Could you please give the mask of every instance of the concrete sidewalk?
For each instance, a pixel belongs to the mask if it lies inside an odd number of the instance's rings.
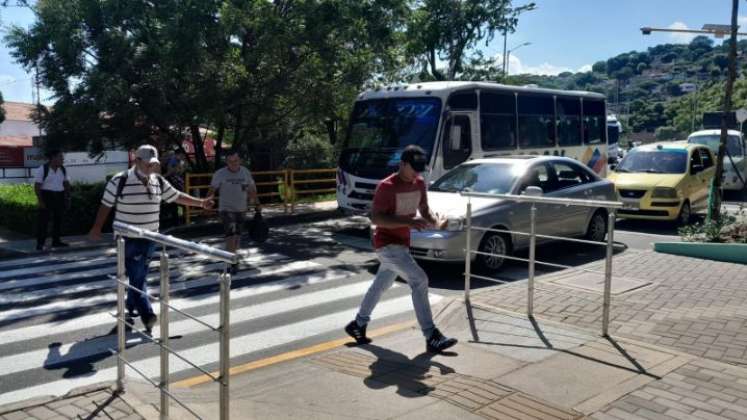
[[[614,258],[611,337],[601,337],[601,278],[577,268],[538,277],[534,319],[526,317],[526,280],[473,292],[470,308],[457,298],[434,310],[439,328],[461,340],[447,355],[426,354],[423,337],[413,326],[375,338],[371,345],[345,346],[343,338],[323,351],[300,352],[277,363],[265,360],[242,366],[243,373],[231,377],[231,417],[235,419],[405,419],[595,419],[602,420],[747,419],[747,308],[747,266],[630,250]],[[173,393],[206,419],[218,418],[218,388],[214,383],[172,389]],[[158,393],[148,384],[136,381],[132,373],[122,400],[143,419],[158,418]],[[171,418],[191,418],[183,408],[171,404]],[[600,270],[604,262],[596,262],[580,268]],[[51,417],[8,417],[4,418],[55,418]],[[26,410],[22,403],[14,408]]]
[[[743,406],[725,401],[723,406],[709,400],[715,396],[701,393],[688,381],[705,371],[729,376],[728,365],[703,360],[697,357],[628,339],[602,338],[590,332],[544,321],[532,320],[521,314],[475,308],[470,313],[460,300],[453,300],[439,318],[440,328],[461,340],[448,354],[435,355],[424,352],[424,340],[414,328],[377,339],[370,345],[344,347],[231,377],[231,417],[238,419],[302,418],[307,419],[574,419],[585,418],[608,419],[657,419],[718,418],[719,413]],[[217,384],[208,384],[173,391],[192,409],[207,419],[218,419]],[[149,385],[130,381],[125,399],[148,419],[157,414],[158,396]],[[172,418],[186,418],[188,413],[173,403],[170,407]],[[747,378],[747,370],[736,368],[735,379]]]
[[[91,242],[86,235],[65,236],[61,240],[71,246],[62,248],[49,248],[49,238],[47,242],[47,248],[43,251],[36,251],[36,239],[28,235],[23,235],[4,229],[0,229],[0,259],[15,258],[33,255],[41,255],[55,253],[61,253],[97,247],[108,244],[112,244],[112,234],[103,234],[101,241]],[[281,206],[270,206],[263,208],[262,213],[271,226],[296,223],[315,217],[327,218],[336,216],[337,202],[332,201],[313,203],[298,203],[293,214],[285,212]],[[169,234],[180,237],[191,237],[210,234],[222,235],[222,227],[220,223],[208,219],[196,224],[179,226],[162,230],[162,233]]]

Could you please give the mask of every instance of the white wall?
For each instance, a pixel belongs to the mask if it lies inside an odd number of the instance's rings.
[[[5,120],[0,126],[0,135],[5,136],[39,136],[39,128],[33,121]]]
[[[128,168],[128,152],[124,151],[106,151],[103,157],[97,161],[88,157],[88,152],[76,152],[64,153],[65,165],[70,182],[93,183],[105,181],[107,176],[124,170]],[[2,178],[2,172],[0,172],[0,183],[10,184],[13,183],[33,183],[33,178]],[[5,171],[6,176],[24,176],[24,168],[7,168]]]

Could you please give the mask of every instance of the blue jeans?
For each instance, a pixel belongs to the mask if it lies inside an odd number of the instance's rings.
[[[408,284],[411,289],[411,294],[416,317],[423,333],[426,338],[430,337],[435,328],[432,316],[428,295],[428,279],[427,275],[411,256],[408,248],[401,245],[388,245],[376,250],[377,256],[380,261],[380,266],[376,275],[362,302],[356,318],[358,325],[363,326],[370,322],[372,312],[384,292],[391,287],[397,276],[402,277]]]
[[[146,279],[148,272],[148,267],[155,245],[152,241],[140,238],[125,238],[125,267],[130,286],[147,292],[147,286]],[[150,314],[154,313],[149,300],[146,296],[128,288],[126,307],[130,313],[135,308],[139,315]]]

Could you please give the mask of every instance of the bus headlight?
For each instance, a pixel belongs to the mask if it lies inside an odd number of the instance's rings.
[[[463,231],[465,228],[465,219],[462,217],[451,217],[447,219],[447,223],[446,230],[449,231]]]
[[[653,189],[652,198],[674,199],[678,198],[677,190],[673,188],[665,187],[657,187]]]

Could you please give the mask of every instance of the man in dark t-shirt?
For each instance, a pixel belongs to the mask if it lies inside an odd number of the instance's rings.
[[[445,228],[446,220],[433,216],[428,206],[425,182],[419,174],[425,170],[427,158],[422,148],[411,144],[402,153],[398,171],[380,182],[375,191],[372,210],[372,223],[374,227],[374,247],[380,262],[380,267],[362,302],[356,318],[345,327],[346,332],[361,345],[371,341],[366,335],[366,328],[372,312],[384,291],[391,287],[397,276],[403,277],[411,288],[413,303],[417,320],[426,339],[426,347],[429,352],[438,353],[456,344],[457,339],[445,337],[434,325],[428,295],[428,276],[410,255],[410,229],[420,230],[431,227],[441,229]]]

